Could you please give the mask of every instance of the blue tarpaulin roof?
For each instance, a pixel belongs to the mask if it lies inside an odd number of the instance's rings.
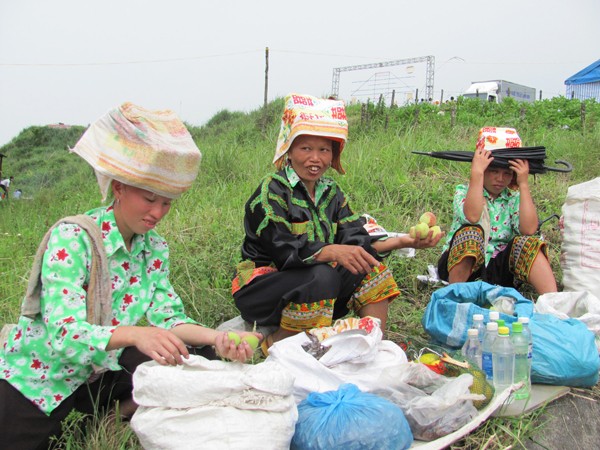
[[[566,85],[576,85],[594,82],[600,81],[600,60],[598,60],[580,71],[568,78],[565,82]]]

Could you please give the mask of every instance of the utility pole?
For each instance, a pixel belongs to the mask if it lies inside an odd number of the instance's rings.
[[[0,178],[2,178],[2,162],[4,157],[6,157],[6,155],[0,153]]]
[[[264,98],[264,107],[266,108],[267,104],[268,92],[268,80],[269,60],[269,49],[267,46],[265,49],[265,77]]]
[[[263,135],[266,130],[267,114],[267,110],[268,88],[268,81],[269,59],[269,49],[267,46],[265,49],[265,77],[264,94],[263,113],[262,130]]]

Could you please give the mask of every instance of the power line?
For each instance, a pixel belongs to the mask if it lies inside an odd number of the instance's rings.
[[[122,65],[151,64],[189,61],[222,57],[235,56],[264,51],[262,50],[252,50],[248,51],[228,53],[210,55],[187,57],[163,59],[145,60],[116,61],[110,62],[97,62],[75,63],[0,63],[0,67],[61,67],[84,66],[99,66]]]
[[[214,58],[235,56],[254,53],[262,53],[264,49],[257,49],[244,51],[206,55],[201,55],[185,57],[142,60],[111,61],[75,63],[71,62],[67,63],[0,63],[0,67],[58,67],[91,66],[128,65],[165,63],[190,61]],[[465,64],[498,65],[550,65],[573,64],[585,64],[585,62],[567,62],[553,61],[549,62],[529,61],[525,62],[521,61],[471,61],[455,56],[446,61],[441,67],[447,63],[462,60],[460,63]],[[279,49],[270,49],[271,52],[303,55],[350,58],[376,60],[391,59],[371,56],[327,53]]]

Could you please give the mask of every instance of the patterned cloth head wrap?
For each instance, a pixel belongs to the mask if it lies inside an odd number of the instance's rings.
[[[522,147],[522,141],[514,128],[492,127],[484,127],[480,129],[478,139],[476,145],[476,150],[481,149],[491,151],[491,150],[513,148],[518,148]]]
[[[339,144],[339,151],[335,151],[331,166],[341,174],[346,173],[342,167],[340,158],[347,139],[348,131],[344,102],[330,99],[322,99],[307,95],[295,94],[289,94],[285,99],[285,105],[275,155],[273,162],[279,170],[285,164],[285,155],[291,146],[294,139],[301,135],[311,135],[329,138]]]
[[[112,179],[143,189],[168,198],[176,198],[191,187],[198,173],[201,154],[185,126],[171,110],[153,111],[146,110],[131,103],[124,103],[119,107],[111,110],[89,127],[71,151],[76,153],[88,162],[95,171],[103,200],[105,201]]]
[[[480,150],[480,149],[488,151],[503,149],[522,148],[522,141],[515,128],[495,127],[488,126],[480,129],[478,139],[476,145],[476,150]],[[509,186],[510,189],[515,190],[519,189],[516,180],[516,174],[515,172]],[[501,165],[497,165],[492,162],[489,167],[504,167]]]

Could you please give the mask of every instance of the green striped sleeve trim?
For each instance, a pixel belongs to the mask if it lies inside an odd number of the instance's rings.
[[[272,195],[269,190],[269,184],[274,179],[283,183],[286,187],[291,188],[288,181],[275,173],[264,178],[261,186],[260,193],[257,197],[251,204],[252,212],[259,203],[265,213],[265,217],[258,226],[256,232],[257,236],[260,236],[262,230],[268,226],[269,222],[277,223],[281,223],[285,225],[287,229],[291,232],[292,230],[291,224],[284,218],[276,214],[269,202],[270,199],[275,199],[276,196]],[[284,201],[278,197],[277,203],[280,204]]]

